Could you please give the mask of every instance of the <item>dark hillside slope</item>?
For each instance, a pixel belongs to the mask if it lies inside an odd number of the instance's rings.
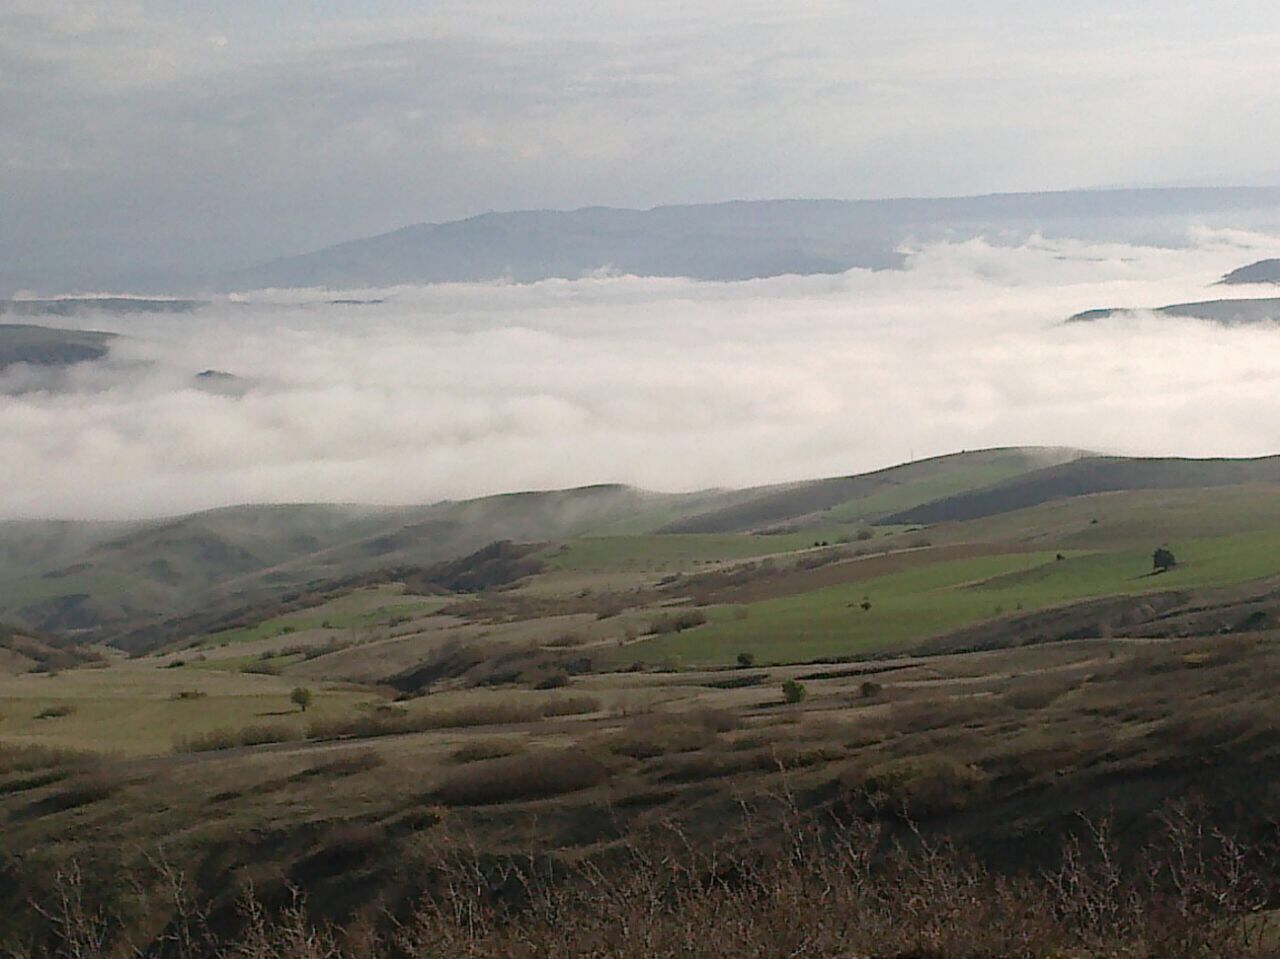
[[[1227,274],[1222,278],[1221,283],[1229,285],[1257,283],[1280,283],[1280,259],[1265,259],[1236,269]]]
[[[107,354],[110,342],[116,334],[100,332],[52,328],[34,325],[0,324],[0,372],[11,365],[22,364],[56,367],[100,359]]]
[[[421,566],[463,556],[497,540],[536,541],[580,536],[595,528],[625,521],[652,528],[659,523],[643,519],[651,511],[662,517],[720,500],[718,495],[666,496],[620,486],[596,486],[577,489],[513,494],[424,506],[287,505],[231,507],[172,519],[123,525],[90,524],[50,523],[0,523],[0,615],[28,628],[54,632],[79,632],[87,639],[112,639],[134,633],[144,624],[178,617],[196,610],[243,606],[314,584],[390,566]]]
[[[840,518],[874,517],[887,493],[911,498],[915,489],[916,502],[931,500],[953,483],[957,489],[983,485],[1005,476],[1022,474],[1084,455],[1080,451],[1051,448],[1008,448],[949,454],[864,474],[761,489],[746,500],[666,525],[660,533],[720,533],[756,531],[780,524],[819,518],[813,515],[847,505]],[[865,511],[859,509],[859,501],[865,501]],[[969,476],[987,478],[972,482]]]
[[[926,524],[970,520],[1034,506],[1053,500],[1102,492],[1219,487],[1253,483],[1280,481],[1280,455],[1255,459],[1210,459],[1087,457],[1050,467],[985,488],[941,499],[884,517],[881,522],[888,524]]]
[[[1127,308],[1112,308],[1089,310],[1069,317],[1066,323],[1094,322],[1128,314],[1150,312],[1157,315],[1204,320],[1227,326],[1248,325],[1280,321],[1280,298],[1262,298],[1258,299],[1225,299],[1168,305],[1147,311]]]

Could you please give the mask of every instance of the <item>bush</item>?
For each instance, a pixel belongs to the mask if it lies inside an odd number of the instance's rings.
[[[684,631],[707,623],[707,616],[699,610],[687,610],[661,616],[651,622],[649,632],[660,635]]]
[[[894,760],[872,767],[867,773],[862,785],[868,800],[891,815],[903,815],[916,821],[961,810],[970,804],[985,783],[985,777],[980,770],[942,755],[925,755]]]
[[[525,703],[490,702],[458,707],[450,710],[437,710],[412,714],[401,710],[350,718],[313,721],[308,728],[307,738],[319,740],[346,738],[367,738],[427,731],[437,729],[528,723],[547,718],[584,714],[598,711],[601,707],[600,700],[592,695],[560,697]]]
[[[570,681],[568,674],[564,670],[560,670],[547,675],[536,683],[533,687],[538,690],[547,690],[561,688],[568,685]]]
[[[592,787],[606,781],[609,771],[600,761],[577,750],[542,751],[478,762],[446,776],[435,790],[435,795],[446,805],[483,805],[551,797]]]
[[[34,718],[38,720],[57,718],[61,718],[72,715],[76,712],[76,707],[68,704],[61,704],[47,707],[36,714]]]
[[[793,679],[788,679],[782,685],[782,691],[785,702],[789,704],[797,704],[803,702],[807,697],[807,689],[803,684]]]
[[[240,672],[247,674],[256,674],[274,676],[279,676],[281,673],[281,667],[275,663],[269,662],[257,662],[245,665],[241,667]]]
[[[874,698],[880,695],[883,690],[882,684],[869,680],[861,682],[859,689],[862,698]]]
[[[90,758],[90,754],[38,745],[21,745],[0,743],[0,774],[15,772],[28,772],[65,767],[83,762]]]
[[[223,728],[204,733],[180,738],[175,744],[175,751],[185,753],[204,752],[298,740],[303,737],[300,732],[288,726],[280,724],[260,724],[243,727],[239,729]]]
[[[753,653],[747,652],[742,652],[737,654],[736,661],[739,668],[749,668],[755,665],[755,657]]]
[[[511,756],[525,751],[526,744],[520,740],[488,737],[465,744],[455,751],[452,758],[458,763],[467,763]]]

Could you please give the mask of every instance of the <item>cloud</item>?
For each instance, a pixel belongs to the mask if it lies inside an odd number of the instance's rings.
[[[46,288],[64,288],[129,272],[219,269],[425,220],[451,219],[490,209],[660,204],[750,197],[920,195],[1116,184],[1273,181],[1280,134],[1275,90],[1280,88],[1269,6],[1259,1],[1220,3],[1030,5],[997,0],[975,8],[932,0],[903,2],[699,3],[500,4],[487,0],[420,5],[389,1],[316,5],[212,4],[14,0],[0,8],[0,111],[7,133],[0,145],[0,258],[8,269]]]
[[[1201,232],[1182,250],[1039,239],[1011,249],[976,240],[915,250],[908,270],[718,283],[621,277],[515,284],[459,284],[352,293],[386,297],[382,305],[334,306],[320,293],[257,293],[185,316],[93,317],[90,325],[123,333],[106,365],[75,368],[63,392],[29,392],[0,398],[0,462],[5,462],[3,516],[120,517],[171,513],[242,502],[353,501],[403,503],[610,481],[668,490],[770,482],[855,472],[927,455],[994,445],[1066,445],[1145,454],[1256,455],[1280,451],[1280,330],[1228,329],[1149,315],[1064,328],[1063,317],[1094,306],[1148,306],[1214,295],[1207,285],[1228,269],[1280,250],[1280,240],[1238,233]],[[200,390],[192,375],[209,367],[243,376],[255,385],[241,397]]]

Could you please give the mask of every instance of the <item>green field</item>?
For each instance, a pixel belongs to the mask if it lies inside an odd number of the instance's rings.
[[[779,535],[725,534],[673,534],[582,538],[571,541],[548,557],[548,565],[554,570],[568,572],[671,572],[691,569],[698,565],[784,553],[811,547],[821,534],[809,531]]]
[[[379,626],[397,618],[434,612],[447,603],[444,599],[424,598],[371,590],[365,590],[343,598],[369,597],[364,603],[333,603],[271,618],[252,626],[242,627],[209,634],[191,647],[204,649],[277,638],[311,630],[354,630]]]
[[[168,754],[183,737],[255,725],[282,725],[300,732],[311,720],[352,714],[358,704],[378,700],[373,693],[314,683],[314,702],[304,715],[289,700],[290,691],[298,683],[279,677],[181,669],[157,669],[151,663],[125,662],[103,669],[80,669],[54,676],[0,677],[0,741],[135,756]],[[66,714],[39,718],[43,712],[66,710]]]
[[[907,572],[746,605],[733,610],[715,609],[707,626],[638,642],[610,653],[611,662],[731,664],[740,652],[752,653],[760,662],[785,663],[874,652],[1020,610],[1036,610],[1081,599],[1173,589],[1223,586],[1280,574],[1280,532],[1268,531],[1174,543],[1180,566],[1165,574],[1151,575],[1150,550],[1066,553],[1061,561],[1051,552],[1022,553],[940,563]],[[870,611],[860,608],[864,599],[871,603]]]

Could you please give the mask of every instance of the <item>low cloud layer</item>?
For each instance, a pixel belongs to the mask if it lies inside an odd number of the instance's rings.
[[[108,363],[79,366],[64,379],[62,392],[33,390],[30,370],[0,373],[0,404],[0,517],[128,517],[167,514],[242,502],[350,501],[400,503],[613,481],[666,490],[750,484],[855,472],[938,453],[998,445],[1065,445],[1136,454],[1255,455],[1280,452],[1280,328],[1231,329],[1150,315],[1063,327],[1064,316],[1099,306],[1152,306],[1224,295],[1209,285],[1226,270],[1280,250],[1277,238],[1218,232],[1197,234],[1179,250],[1042,241],[1008,249],[974,241],[915,250],[908,270],[718,284],[622,277],[518,285],[466,284],[352,293],[386,298],[380,305],[333,305],[330,294],[252,294],[189,315],[80,318],[78,324],[123,333]],[[193,375],[210,367],[248,379],[249,391],[201,389]],[[1263,295],[1243,287],[1226,296]]]

